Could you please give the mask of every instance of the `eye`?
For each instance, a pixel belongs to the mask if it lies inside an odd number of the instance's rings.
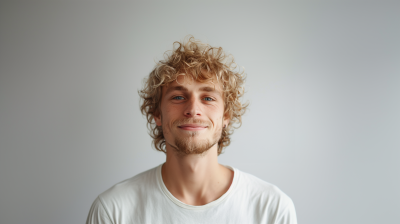
[[[213,101],[213,99],[209,97],[202,98],[206,101]]]
[[[185,99],[181,96],[176,96],[171,99],[182,100]]]

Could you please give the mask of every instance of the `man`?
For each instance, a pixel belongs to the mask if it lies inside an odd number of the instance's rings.
[[[243,92],[244,75],[234,71],[236,65],[232,57],[225,54],[221,48],[214,48],[195,40],[193,36],[183,43],[175,42],[177,47],[167,56],[166,60],[159,62],[149,76],[144,88],[140,92],[143,102],[141,110],[146,117],[155,148],[166,153],[166,163],[117,184],[97,197],[90,210],[87,220],[87,224],[171,223],[238,223],[297,224],[294,206],[290,198],[276,187],[251,175],[218,163],[218,156],[230,142],[230,138],[235,124],[241,124],[241,118],[247,107],[240,102]]]

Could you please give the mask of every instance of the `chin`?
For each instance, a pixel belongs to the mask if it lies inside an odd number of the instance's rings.
[[[202,133],[201,131],[190,131],[184,130],[182,131],[178,131],[180,132],[176,133],[176,136],[183,136],[191,138],[193,137],[194,138],[199,138]],[[179,138],[181,137],[176,137]]]
[[[201,154],[207,151],[219,141],[213,141],[210,139],[202,139],[194,137],[189,137],[191,138],[179,138],[175,139],[175,145],[174,150],[175,149],[177,153],[185,155],[194,154]]]

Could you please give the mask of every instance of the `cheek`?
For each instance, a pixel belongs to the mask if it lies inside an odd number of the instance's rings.
[[[162,129],[163,131],[163,135],[166,141],[167,139],[167,142],[170,138],[171,134],[171,130],[168,124],[163,123]]]
[[[214,129],[221,129],[221,126],[223,122],[223,116],[219,116],[219,117],[212,118],[211,121],[213,124]]]
[[[171,110],[165,109],[164,111],[163,109],[162,123],[163,130],[164,134],[164,137],[169,136],[170,136],[173,122],[174,122],[174,118],[170,116],[171,114]]]

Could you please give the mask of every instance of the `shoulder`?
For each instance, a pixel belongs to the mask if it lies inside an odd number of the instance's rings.
[[[155,167],[130,178],[120,182],[116,184],[104,192],[99,195],[97,201],[107,210],[112,210],[124,207],[130,207],[134,206],[149,194],[149,192],[155,192],[157,187],[157,167]]]
[[[93,203],[87,219],[87,224],[98,223],[104,224],[115,223],[115,220],[126,220],[125,214],[132,214],[132,211],[135,211],[144,206],[148,202],[149,198],[157,197],[159,193],[157,179],[157,172],[160,166],[158,166],[116,184],[98,196]]]
[[[281,190],[276,186],[257,177],[251,174],[235,169],[239,174],[239,178],[238,183],[241,188],[251,194],[263,197],[267,197],[271,199],[290,201],[292,200]]]
[[[275,223],[282,223],[276,220],[293,220],[289,222],[282,222],[283,223],[296,223],[296,215],[294,205],[292,199],[276,186],[261,179],[255,176],[241,171],[236,171],[239,173],[238,188],[250,200],[249,205],[262,213],[269,214],[269,218],[274,217]]]

